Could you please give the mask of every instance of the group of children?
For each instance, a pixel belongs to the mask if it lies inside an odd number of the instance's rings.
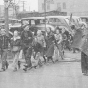
[[[63,44],[64,46],[63,41],[63,34],[61,30],[60,28],[59,30],[59,27],[56,28],[54,32],[49,28],[44,32],[41,31],[43,30],[38,30],[37,33],[37,35],[33,35],[33,33],[29,30],[29,26],[27,26],[29,25],[25,26],[23,31],[19,34],[19,32],[18,31],[14,31],[13,36],[14,37],[10,38],[6,35],[6,33],[5,29],[1,29],[0,43],[1,45],[0,44],[1,54],[1,59],[2,65],[1,72],[6,70],[8,67],[7,56],[8,49],[10,46],[11,51],[13,55],[13,71],[17,71],[20,67],[21,61],[19,61],[19,57],[22,57],[24,55],[25,60],[25,64],[23,70],[26,71],[29,69],[33,68],[32,67],[36,68],[38,65],[41,66],[42,66],[42,62],[41,58],[43,59],[44,63],[46,63],[50,61],[50,59],[53,63],[57,60],[62,59],[63,61],[64,57],[64,53],[63,53],[64,51]],[[36,64],[33,64],[34,63]]]

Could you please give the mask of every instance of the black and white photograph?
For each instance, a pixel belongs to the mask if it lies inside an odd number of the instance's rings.
[[[88,35],[88,0],[0,0],[0,88],[88,88]]]

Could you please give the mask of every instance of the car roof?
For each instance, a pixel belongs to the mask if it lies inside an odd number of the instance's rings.
[[[48,16],[45,18],[70,18],[70,16]],[[80,18],[80,16],[71,16],[74,18]]]
[[[80,16],[73,16],[71,17],[75,19],[80,18]],[[66,18],[70,18],[70,16],[66,16]]]
[[[82,18],[83,17],[84,18],[88,18],[88,16],[79,16]]]
[[[68,16],[48,16],[45,18],[66,18]]]
[[[21,24],[17,25],[12,25],[9,27],[21,27]]]
[[[31,17],[27,18],[22,18],[21,20],[33,19],[45,19],[45,17]]]
[[[10,18],[8,19],[11,20],[18,20],[20,19]],[[5,20],[5,18],[0,18],[0,20]]]

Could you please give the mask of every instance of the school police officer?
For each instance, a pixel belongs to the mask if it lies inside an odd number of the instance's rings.
[[[81,65],[82,73],[87,76],[88,76],[88,30],[86,29],[82,26],[81,27],[81,28],[76,30],[76,32],[73,38],[73,40],[72,47],[77,48],[81,50]]]
[[[85,37],[84,42],[81,49],[82,53],[81,51],[81,63],[82,73],[87,76],[88,76],[88,33]]]

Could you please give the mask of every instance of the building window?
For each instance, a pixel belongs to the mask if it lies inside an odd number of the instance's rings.
[[[63,5],[63,9],[66,9],[66,3],[64,1]]]
[[[60,7],[61,3],[57,3],[57,8]]]
[[[46,0],[46,3],[54,4],[54,0]]]
[[[48,2],[47,6],[47,10],[50,10],[50,4]]]
[[[61,3],[57,3],[57,11],[61,11]]]
[[[42,10],[44,10],[44,3],[42,3]]]

